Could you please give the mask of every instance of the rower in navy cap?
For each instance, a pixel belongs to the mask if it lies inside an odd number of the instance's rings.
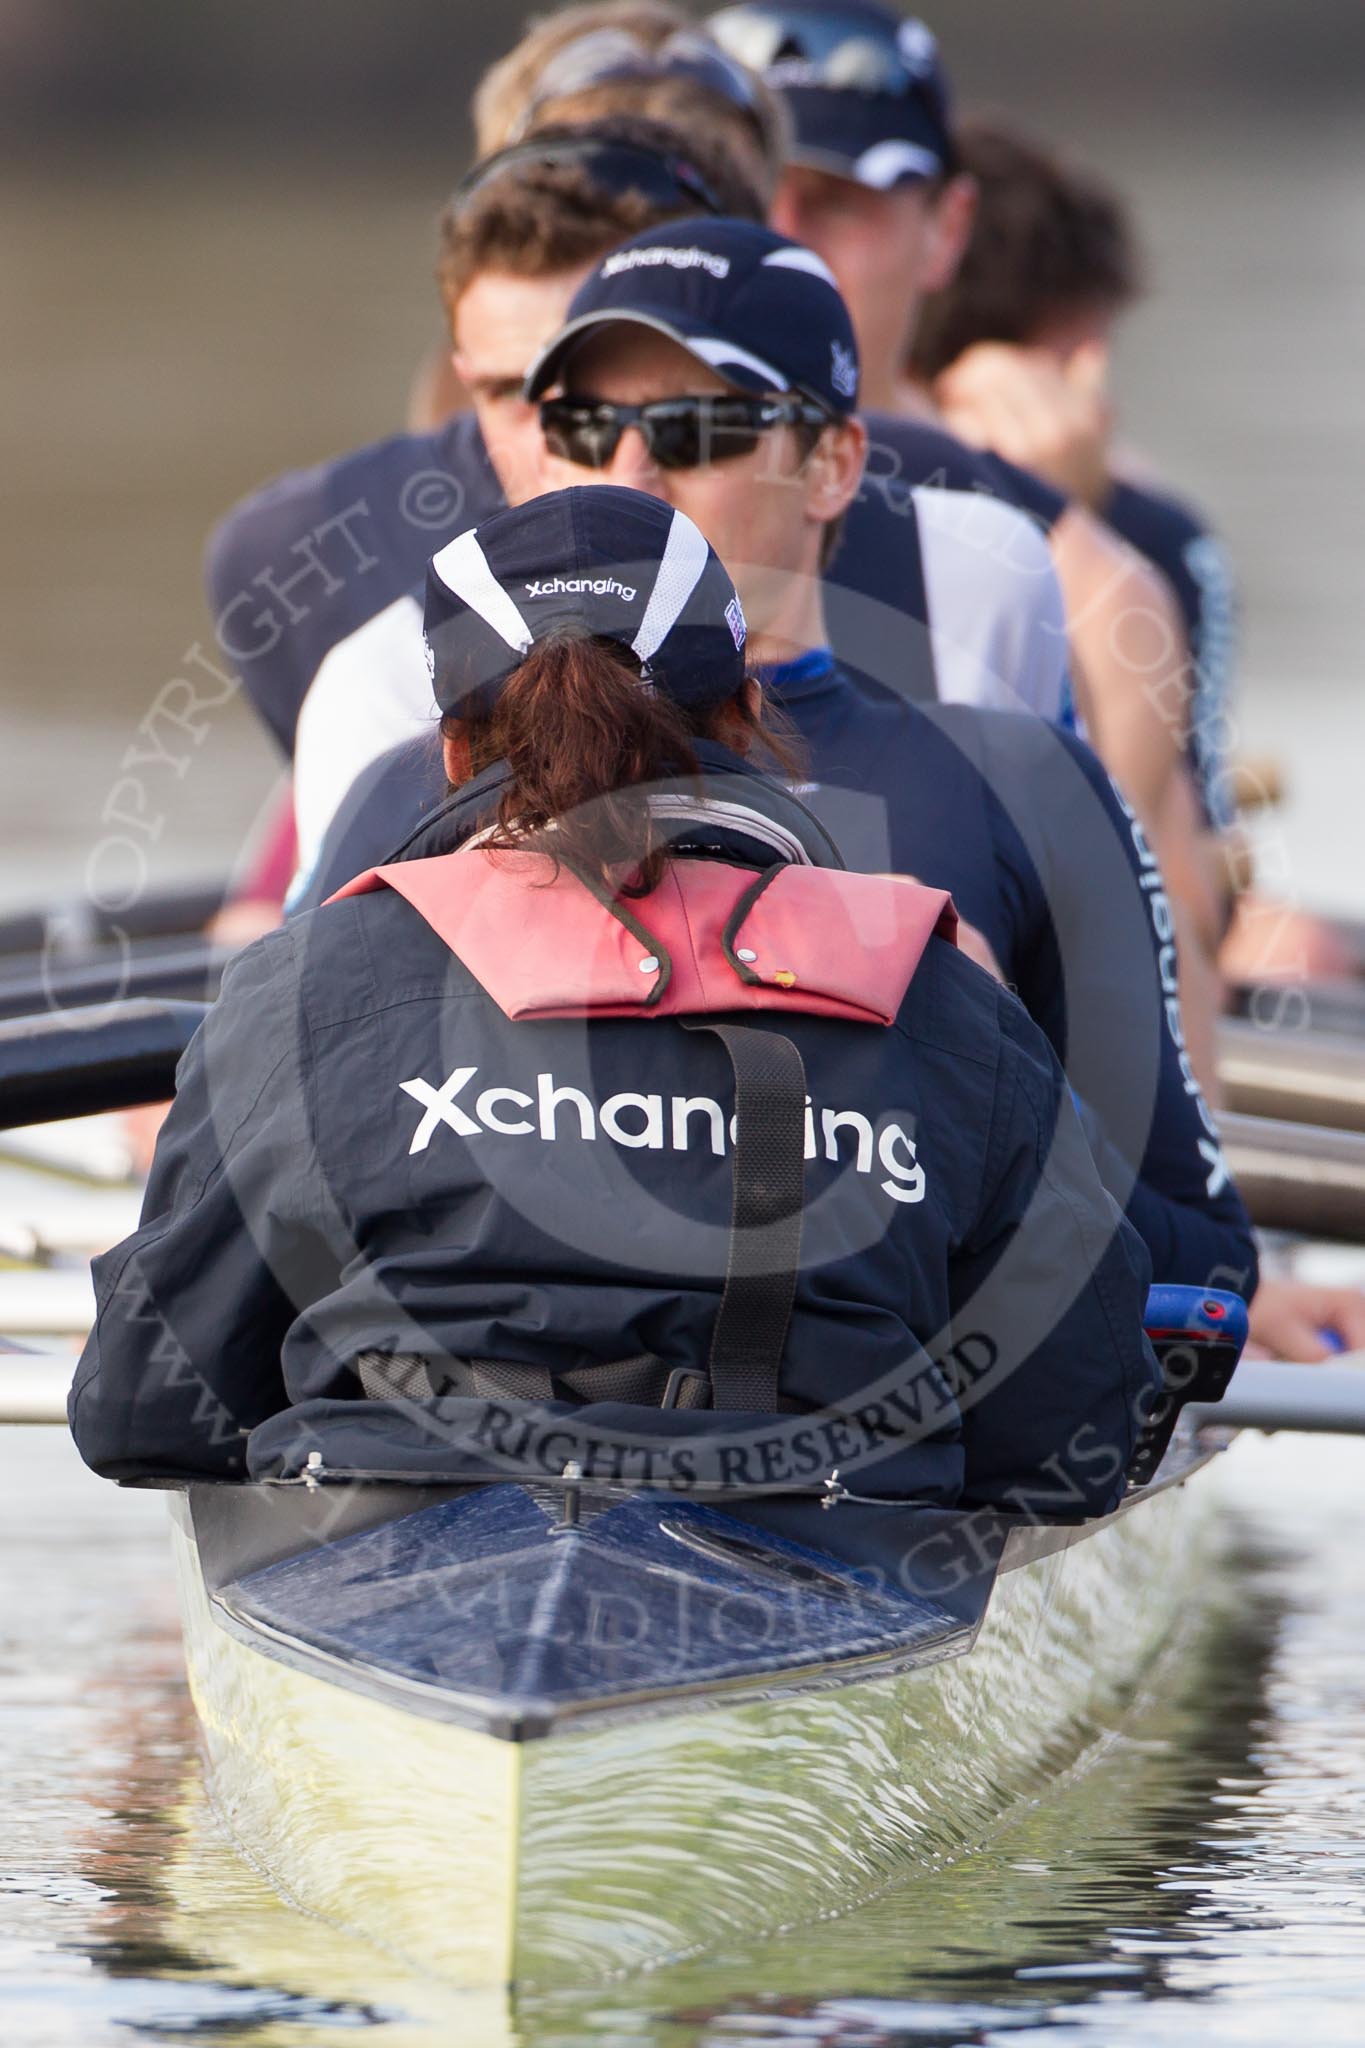
[[[902,372],[921,297],[950,275],[970,229],[975,187],[959,174],[948,83],[935,37],[921,20],[899,16],[871,0],[748,0],[712,15],[708,30],[731,55],[761,73],[786,105],[794,136],[772,211],[773,225],[818,249],[837,273],[863,348],[863,405],[888,412],[903,410]]]
[[[113,1478],[288,1476],[310,1469],[466,1478],[607,1459],[613,1477],[811,1490],[840,1469],[871,1500],[977,1501],[1070,1514],[1103,1512],[1117,1500],[1156,1369],[1140,1328],[1148,1266],[1141,1244],[1100,1186],[1057,1061],[1014,997],[957,951],[950,899],[913,883],[845,872],[825,832],[757,763],[773,751],[745,665],[745,624],[731,577],[686,514],[628,490],[574,488],[495,515],[441,550],[430,565],[426,627],[452,796],[398,856],[240,955],[183,1063],[135,1236],[96,1263],[97,1318],[71,1394],[71,1424],[86,1460]]]

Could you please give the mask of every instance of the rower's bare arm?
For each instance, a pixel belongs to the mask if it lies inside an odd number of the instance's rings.
[[[1185,755],[1189,649],[1175,599],[1164,578],[1082,507],[1072,504],[1053,530],[1053,559],[1065,599],[1076,696],[1091,741],[1150,833],[1158,836],[1173,780]]]
[[[1155,830],[1154,843],[1168,888],[1188,925],[1190,942],[1198,945],[1212,968],[1227,930],[1231,886],[1225,839],[1207,828],[1188,761],[1182,761],[1168,788],[1166,804]]]

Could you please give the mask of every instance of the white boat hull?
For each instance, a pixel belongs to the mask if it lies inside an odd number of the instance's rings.
[[[180,1504],[175,1529],[190,1684],[203,1729],[215,1806],[244,1851],[290,1901],[460,1986],[580,1982],[749,1939],[850,1907],[918,1868],[946,1862],[987,1837],[1017,1803],[1035,1797],[1104,1736],[1151,1668],[1181,1608],[1184,1558],[1201,1487],[1169,1486],[1093,1530],[1012,1535],[984,1622],[969,1652],[891,1675],[843,1675],[839,1683],[728,1701],[723,1693],[519,1741],[423,1715],[291,1666],[224,1627],[207,1595],[189,1512]]]

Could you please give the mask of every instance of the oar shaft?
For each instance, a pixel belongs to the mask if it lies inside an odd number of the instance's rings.
[[[1227,1113],[1219,1119],[1227,1160],[1253,1221],[1264,1227],[1356,1243],[1365,1242],[1365,1134]]]
[[[1237,1019],[1224,1019],[1218,1030],[1219,1073],[1226,1107],[1237,1113],[1365,1133],[1365,1044],[1318,1032],[1267,1029]]]
[[[171,1097],[177,1062],[207,1011],[203,1003],[140,1001],[55,1015],[0,1021],[0,1129],[122,1109]]]
[[[0,1019],[37,1017],[45,1012],[65,1012],[137,998],[157,998],[203,1002],[213,998],[233,949],[195,938],[126,948],[107,948],[75,964],[63,964],[59,956],[24,961],[15,972],[0,972]]]
[[[1306,1032],[1334,1039],[1347,1038],[1365,1046],[1365,981],[1299,983],[1251,982],[1233,986],[1231,994],[1234,1015],[1266,1035],[1272,1044],[1283,1044]]]
[[[1198,1424],[1292,1432],[1365,1435],[1365,1369],[1347,1364],[1315,1365],[1242,1360],[1222,1402],[1204,1407],[1193,1405],[1185,1412]]]
[[[0,955],[49,951],[56,957],[114,941],[147,939],[201,931],[222,906],[229,885],[221,880],[150,893],[118,911],[106,910],[80,895],[39,910],[0,917]]]

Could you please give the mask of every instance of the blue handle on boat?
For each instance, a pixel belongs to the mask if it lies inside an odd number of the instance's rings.
[[[1162,1371],[1163,1383],[1147,1414],[1127,1469],[1130,1486],[1150,1484],[1168,1447],[1180,1410],[1188,1402],[1217,1403],[1228,1388],[1247,1338],[1248,1310],[1240,1297],[1224,1291],[1163,1284],[1150,1289],[1143,1323]]]
[[[1213,1343],[1233,1345],[1239,1357],[1248,1336],[1248,1309],[1241,1297],[1225,1291],[1169,1284],[1149,1288],[1144,1316],[1144,1328],[1155,1346],[1171,1340],[1187,1343]]]

